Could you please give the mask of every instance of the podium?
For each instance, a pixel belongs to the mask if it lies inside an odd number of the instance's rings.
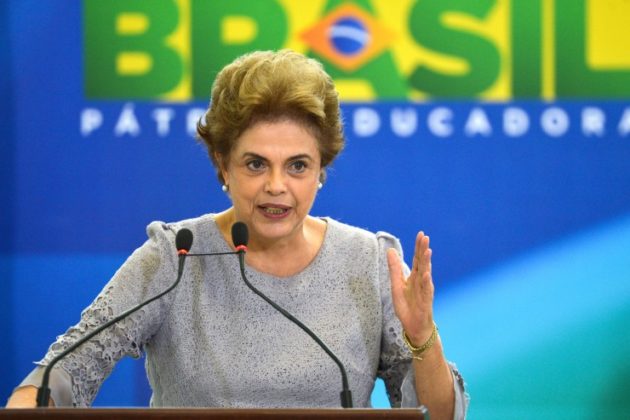
[[[188,419],[211,420],[270,420],[274,419],[287,420],[293,419],[304,420],[383,420],[387,419],[396,420],[429,420],[427,410],[423,407],[409,409],[264,409],[225,409],[203,408],[59,408],[15,409],[0,409],[0,419],[23,420],[29,419],[62,420],[70,419],[105,420],[115,419],[120,420],[184,420]]]

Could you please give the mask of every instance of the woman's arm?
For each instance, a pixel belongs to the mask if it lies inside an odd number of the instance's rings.
[[[421,355],[422,360],[414,359],[412,363],[414,371],[416,390],[418,401],[425,405],[428,409],[432,419],[454,419],[454,406],[455,400],[453,378],[450,368],[444,356],[441,342],[438,336],[433,346]],[[415,348],[421,346],[412,342]]]
[[[16,389],[10,397],[7,403],[6,408],[34,408],[37,406],[36,402],[36,398],[38,389],[34,386],[24,386]],[[53,407],[55,406],[54,402],[51,397],[49,400],[49,407]]]
[[[431,273],[431,250],[429,246],[429,237],[420,232],[417,237],[412,267],[409,276],[405,275],[400,257],[395,249],[388,249],[387,257],[391,280],[392,298],[396,315],[400,321],[410,347],[424,350],[412,351],[414,358],[412,363],[414,372],[416,393],[418,401],[427,407],[432,419],[452,419],[455,411],[455,398],[453,374],[444,356],[441,341],[436,330],[434,337],[433,304],[434,288]]]
[[[149,240],[131,255],[93,302],[82,312],[80,321],[54,342],[45,357],[17,389],[20,393],[10,400],[11,404],[29,404],[31,391],[20,391],[23,387],[36,388],[41,382],[41,374],[44,366],[66,349],[101,325],[150,297],[166,289],[176,277],[177,265],[174,241],[174,232],[166,225],[154,222],[148,228]],[[164,314],[168,311],[173,294],[169,294],[127,317],[95,336],[61,360],[52,370],[50,386],[52,396],[58,406],[74,405],[90,406],[101,384],[123,356],[140,357],[144,345],[159,327]],[[55,370],[61,375],[61,381],[54,383]]]

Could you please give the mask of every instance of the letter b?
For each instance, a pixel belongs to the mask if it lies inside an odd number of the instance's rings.
[[[176,51],[166,45],[166,38],[177,28],[179,13],[173,0],[147,0],[130,2],[126,0],[85,0],[84,5],[84,37],[85,91],[88,98],[137,98],[141,99],[157,97],[171,90],[179,83],[184,71],[183,62]]]

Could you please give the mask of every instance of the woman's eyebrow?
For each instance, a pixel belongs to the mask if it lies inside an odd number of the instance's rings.
[[[310,155],[306,153],[301,153],[303,154],[299,154],[291,156],[286,159],[286,161],[292,161],[301,159],[312,160],[310,161],[315,160]],[[268,159],[256,153],[252,152],[244,152],[241,157],[244,158],[253,158],[261,160],[268,161]]]
[[[300,154],[289,157],[287,160],[290,161],[302,159],[313,160],[313,159],[309,154],[303,153],[305,154]]]
[[[240,156],[243,158],[253,158],[266,161],[268,160],[264,157],[258,154],[251,152],[245,152]]]

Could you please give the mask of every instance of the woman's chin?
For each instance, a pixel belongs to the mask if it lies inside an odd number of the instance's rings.
[[[255,220],[252,227],[252,233],[259,237],[260,240],[265,241],[275,241],[290,238],[295,232],[296,228],[296,224],[294,220],[292,221],[288,218],[282,218],[280,219],[274,218],[272,219]]]

